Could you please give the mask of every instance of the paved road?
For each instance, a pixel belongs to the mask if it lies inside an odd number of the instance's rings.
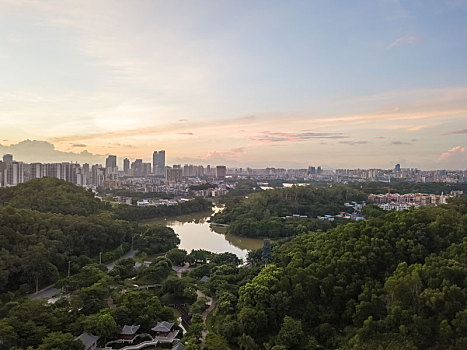
[[[50,299],[60,291],[53,285],[49,285],[41,290],[40,289],[38,293],[29,294],[29,298],[34,300],[45,299]],[[109,271],[113,269],[115,265],[118,261],[123,259],[132,258],[137,254],[138,250],[131,250],[118,259],[106,265],[106,266]]]
[[[121,257],[114,261],[106,265],[106,266],[109,271],[112,270],[117,262],[124,259],[133,258],[138,252],[138,250],[130,250]]]
[[[217,300],[215,297],[213,298],[210,297],[205,295],[201,290],[197,289],[196,292],[198,297],[204,297],[208,299],[207,303],[209,306],[202,314],[202,318],[205,328],[206,329],[202,331],[201,342],[201,348],[204,348],[204,345],[206,337],[209,332],[206,328],[206,320],[208,316],[213,310],[216,306]],[[178,279],[179,278],[181,278],[181,273],[189,269],[189,264],[187,263],[183,266],[174,266],[171,268],[177,272]]]
[[[45,299],[49,299],[51,298],[59,292],[59,290],[52,285],[50,285],[41,290],[40,289],[38,293],[36,293],[29,295],[29,298],[34,300]]]
[[[181,276],[182,272],[187,271],[189,269],[190,265],[187,263],[185,263],[184,266],[174,266],[171,268],[175,271],[176,271],[178,278],[179,278],[183,277]]]

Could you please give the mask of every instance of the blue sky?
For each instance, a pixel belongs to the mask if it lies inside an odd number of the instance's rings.
[[[154,149],[166,149],[169,162],[255,166],[303,166],[320,164],[327,167],[392,167],[396,161],[407,167],[432,168],[467,168],[467,68],[467,1],[152,1],[0,1],[0,145],[0,152],[14,151],[17,144],[25,139],[46,141],[54,145],[58,157],[86,151],[96,155],[114,154],[149,159]]]

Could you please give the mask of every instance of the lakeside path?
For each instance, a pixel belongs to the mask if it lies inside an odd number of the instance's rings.
[[[55,295],[59,292],[59,289],[55,288],[55,284],[52,284],[40,290],[36,293],[30,294],[28,297],[33,300],[48,299],[52,298]],[[122,256],[114,261],[106,265],[106,267],[109,271],[113,269],[116,263],[120,260],[129,258],[133,258],[138,252],[138,250],[130,250]]]

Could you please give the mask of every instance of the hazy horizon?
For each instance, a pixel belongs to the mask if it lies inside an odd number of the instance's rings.
[[[467,169],[467,69],[467,1],[309,1],[81,1],[78,6],[72,1],[24,1],[0,0],[0,66],[2,70],[0,85],[0,155],[11,153],[19,160],[49,162],[57,161],[102,162],[106,155],[151,160],[153,150],[166,150],[168,164],[223,164],[233,167],[276,167],[295,168],[321,165],[325,168],[391,168],[398,162],[403,167],[426,169]]]

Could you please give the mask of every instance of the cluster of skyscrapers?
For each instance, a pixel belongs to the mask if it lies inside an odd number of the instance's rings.
[[[115,185],[118,180],[125,177],[135,177],[139,178],[152,177],[164,178],[168,182],[181,182],[183,177],[197,177],[210,176],[220,178],[225,178],[227,171],[226,166],[218,166],[212,169],[209,165],[205,168],[198,165],[175,165],[171,167],[166,166],[165,150],[153,152],[153,163],[145,162],[141,159],[137,159],[132,162],[126,157],[123,161],[123,170],[119,169],[117,162],[117,156],[113,155],[109,155],[106,159],[105,166],[100,164],[90,165],[86,163],[82,165],[70,162],[52,163],[26,163],[14,160],[12,154],[5,154],[0,162],[0,187],[4,187],[13,186],[36,178],[49,177],[53,177],[65,180],[79,186],[100,187],[106,183]]]
[[[124,176],[144,177],[149,175],[160,176],[164,176],[165,162],[165,151],[154,152],[153,163],[144,163],[142,159],[137,159],[130,164],[130,160],[126,158],[123,161],[123,171],[120,171],[117,164],[117,157],[114,155],[110,155],[106,158],[105,167],[99,164],[90,166],[86,163],[82,165],[70,162],[52,163],[26,163],[14,160],[12,154],[5,154],[0,162],[0,187],[14,186],[32,179],[46,177],[53,177],[65,180],[76,185],[85,186],[92,186],[99,187],[106,181],[115,181]]]

